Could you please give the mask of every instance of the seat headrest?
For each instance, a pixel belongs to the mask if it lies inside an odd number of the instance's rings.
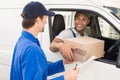
[[[52,39],[51,39],[52,41],[55,37],[56,36],[63,30],[65,29],[65,23],[63,15],[58,14],[57,13],[54,17],[52,29]]]

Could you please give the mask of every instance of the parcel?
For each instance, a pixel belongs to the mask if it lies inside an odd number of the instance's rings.
[[[76,47],[73,49],[72,50],[74,54],[75,58],[76,61],[83,62],[87,61],[90,57],[95,56],[95,59],[100,58],[104,56],[104,41],[99,39],[88,37],[78,37],[76,38],[69,38],[64,40],[64,42],[70,46],[71,47]]]

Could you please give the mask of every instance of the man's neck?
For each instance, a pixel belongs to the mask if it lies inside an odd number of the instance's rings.
[[[33,35],[35,37],[37,37],[38,34],[37,31],[33,30],[35,29],[30,28],[28,29],[24,29]]]
[[[79,31],[75,30],[82,36],[84,36],[84,30]]]
[[[84,31],[79,32],[80,35],[83,36],[84,36]]]

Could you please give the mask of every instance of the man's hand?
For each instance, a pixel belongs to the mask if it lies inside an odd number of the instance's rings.
[[[69,69],[69,70],[65,72],[64,77],[65,80],[77,80],[80,69],[78,67],[75,71],[75,69]]]
[[[70,46],[65,43],[60,43],[58,47],[60,52],[65,59],[72,61],[76,60],[75,59],[74,55]]]
[[[66,59],[70,61],[74,61],[75,57],[74,59],[74,55],[72,51],[72,46],[71,48],[68,44],[64,43],[64,41],[63,40],[59,38],[55,38],[52,42],[50,46],[50,50],[54,52],[60,51],[61,55]]]

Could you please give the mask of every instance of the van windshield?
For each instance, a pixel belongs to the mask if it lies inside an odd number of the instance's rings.
[[[107,7],[107,8],[111,10],[111,13],[115,16],[120,20],[120,9],[119,8]]]

